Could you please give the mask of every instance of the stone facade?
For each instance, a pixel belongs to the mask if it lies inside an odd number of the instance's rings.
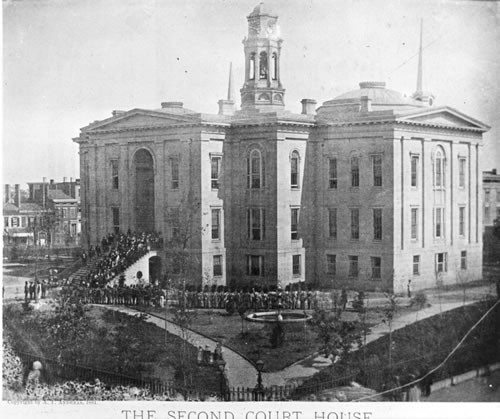
[[[481,278],[481,175],[478,164],[483,133],[490,127],[450,107],[435,107],[428,93],[406,98],[379,82],[363,82],[358,89],[326,102],[315,111],[315,100],[303,99],[301,115],[284,110],[285,91],[280,78],[281,43],[276,16],[261,4],[248,16],[249,31],[244,43],[246,72],[241,95],[241,110],[235,110],[230,84],[228,97],[219,101],[219,115],[200,114],[184,108],[180,102],[166,102],[157,110],[114,111],[112,117],[83,127],[79,137],[82,193],[82,233],[86,244],[96,244],[104,234],[114,230],[158,230],[167,242],[178,233],[180,219],[189,232],[186,248],[196,261],[195,283],[242,285],[282,285],[302,281],[321,286],[346,286],[353,289],[405,291],[410,280],[414,289],[431,287],[439,283],[452,283],[465,276],[470,280]]]

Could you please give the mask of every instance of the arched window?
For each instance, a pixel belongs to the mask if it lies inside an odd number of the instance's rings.
[[[268,69],[268,64],[267,53],[263,51],[263,52],[260,53],[259,72],[259,78],[262,79],[267,79]]]
[[[274,53],[272,55],[272,80],[277,80],[278,70],[278,60],[277,55],[278,54]]]
[[[253,54],[250,54],[249,67],[249,80],[254,80],[255,78],[255,53],[251,53]]]
[[[359,157],[357,156],[352,156],[350,161],[351,167],[351,186],[354,187],[359,187]]]
[[[294,151],[291,155],[290,163],[291,167],[290,166],[291,172],[291,187],[294,188],[298,188],[299,186],[299,164],[300,160],[298,151]]]
[[[247,163],[247,187],[251,189],[261,189],[264,185],[264,179],[263,175],[264,171],[263,163],[261,154],[259,150],[252,150],[249,156]]]
[[[445,183],[445,179],[444,166],[445,158],[443,150],[439,147],[436,151],[434,157],[434,187],[444,187]]]

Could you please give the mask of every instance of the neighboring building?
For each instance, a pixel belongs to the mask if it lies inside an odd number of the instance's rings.
[[[79,245],[81,232],[80,187],[80,183],[79,179],[73,180],[71,177],[69,181],[64,177],[63,182],[54,182],[54,180],[38,182],[32,182],[28,183],[29,189],[29,200],[39,205],[49,211],[53,211],[53,218],[47,221],[53,225],[53,227],[50,239],[51,245],[60,246],[70,246]]]
[[[493,226],[495,219],[500,219],[500,176],[495,168],[490,171],[483,171],[483,221],[484,231]]]
[[[110,231],[160,231],[166,241],[179,234],[179,225],[188,225],[190,233],[187,248],[199,263],[195,278],[209,277],[216,283],[242,285],[283,284],[304,281],[317,285],[403,292],[411,279],[414,290],[434,286],[439,282],[454,283],[461,271],[471,280],[482,278],[481,206],[480,202],[481,174],[478,163],[483,134],[490,127],[450,107],[434,107],[434,97],[422,90],[421,53],[416,94],[409,99],[377,82],[361,82],[360,88],[326,102],[315,111],[315,100],[303,99],[301,115],[285,111],[285,91],[281,82],[281,45],[276,16],[260,4],[248,17],[248,36],[244,39],[245,79],[241,93],[241,110],[235,110],[230,76],[228,99],[219,101],[218,115],[203,114],[184,108],[181,102],[164,102],[159,110],[113,111],[112,117],[87,125],[74,140],[79,144],[82,191],[82,235],[85,244],[97,244]],[[170,269],[165,255],[164,271]]]
[[[13,189],[8,183],[4,187],[3,214],[4,219],[3,240],[4,246],[27,246],[35,244],[45,244],[46,238],[44,234],[37,231],[36,226],[40,224],[43,212],[43,207],[33,203],[22,202],[20,184],[15,184]]]

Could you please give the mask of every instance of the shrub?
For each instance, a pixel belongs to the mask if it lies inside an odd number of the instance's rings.
[[[415,306],[419,309],[421,309],[427,305],[427,300],[428,302],[427,295],[423,292],[421,291],[417,293],[416,294],[412,299],[411,302],[411,306]]]

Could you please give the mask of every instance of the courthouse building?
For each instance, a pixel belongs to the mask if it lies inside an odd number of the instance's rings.
[[[277,28],[278,16],[259,4],[248,17],[248,33],[244,40],[245,78],[241,91],[241,109],[236,109],[230,82],[228,98],[219,101],[219,114],[204,114],[185,108],[181,102],[165,102],[156,110],[112,111],[112,117],[86,125],[75,140],[80,146],[82,233],[85,244],[97,244],[104,234],[113,231],[160,231],[167,242],[179,232],[180,225],[189,230],[185,246],[198,263],[195,280],[232,285],[284,285],[301,281],[320,286],[346,286],[353,289],[404,291],[410,279],[414,289],[436,286],[437,282],[452,283],[463,273],[472,281],[481,277],[482,246],[481,191],[482,174],[478,165],[483,133],[490,127],[448,106],[435,106],[433,96],[422,91],[421,60],[416,93],[410,98],[387,88],[383,82],[361,82],[359,88],[316,106],[314,99],[302,99],[302,114],[286,112],[281,60],[282,41]],[[167,258],[162,269],[169,271]]]

